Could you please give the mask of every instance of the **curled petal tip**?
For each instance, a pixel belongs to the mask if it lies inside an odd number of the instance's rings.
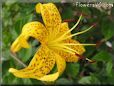
[[[10,51],[12,53],[16,53],[15,48],[16,47],[11,46]]]
[[[12,54],[13,53],[17,53],[15,52],[19,51],[20,47],[18,46],[11,46],[10,50]]]
[[[37,13],[40,13],[41,11],[41,5],[43,4],[39,3],[37,5],[36,3],[36,8],[35,8]]]
[[[16,69],[12,68],[11,67],[8,71],[12,73],[18,71]]]
[[[15,51],[14,52],[15,47],[14,45],[16,44],[13,43],[10,48],[10,50],[13,54]]]
[[[12,44],[10,50],[11,52],[15,53],[20,50],[21,47],[19,43],[19,38],[17,38]]]
[[[15,53],[12,48],[11,46],[10,51],[11,53]]]

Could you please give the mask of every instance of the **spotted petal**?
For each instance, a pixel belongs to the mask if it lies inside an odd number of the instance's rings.
[[[61,23],[60,30],[58,31],[60,31],[58,35],[61,36],[62,35],[69,30],[69,27],[67,22],[63,22],[65,23]],[[66,35],[71,35],[71,32],[70,32]]]
[[[43,39],[42,38],[43,35],[40,33],[45,32],[46,29],[44,28],[46,27],[42,26],[44,25],[39,22],[33,21],[35,22],[30,22],[24,25],[22,29],[22,31],[18,38],[14,41],[11,47],[11,51],[14,52],[15,52],[19,51],[22,47],[25,48],[29,48],[29,45],[27,41],[29,38],[30,37],[32,37],[40,41],[41,41],[45,40]]]
[[[76,62],[80,59],[79,58],[77,55],[68,53],[63,51],[57,50],[59,51],[56,51],[60,56],[64,58],[66,62]],[[71,47],[69,48],[73,49],[77,52],[78,52],[79,55],[81,55],[85,52],[85,48],[81,45],[72,45],[67,47]],[[81,44],[77,41],[72,39],[68,39],[64,41],[66,42],[64,43],[70,43]]]
[[[29,67],[27,67],[23,69],[19,70],[12,68],[9,69],[9,72],[13,73],[14,75],[20,78],[34,78],[39,80],[39,79],[47,74],[51,71],[54,66],[55,62],[55,58],[53,52],[52,52],[45,46],[41,46],[41,48],[37,51],[35,55],[28,66]]]
[[[66,66],[66,62],[65,62],[64,58],[63,58],[59,55],[53,52],[54,56],[56,60],[57,67],[58,71],[56,73],[47,75],[41,78],[40,79],[40,80],[45,81],[55,81],[64,71]]]
[[[36,6],[36,11],[37,13],[41,13],[43,20],[45,24],[46,28],[55,27],[61,23],[61,17],[59,12],[55,5],[53,3],[49,3],[45,4],[38,3]]]

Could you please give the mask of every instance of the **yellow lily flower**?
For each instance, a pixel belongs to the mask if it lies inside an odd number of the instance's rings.
[[[70,29],[69,29],[67,21],[62,23],[61,17],[59,12],[55,5],[53,3],[49,3],[45,4],[38,3],[36,6],[36,11],[37,13],[41,13],[45,26],[39,22],[37,21],[32,22],[28,23],[23,26],[22,31],[18,38],[14,41],[11,47],[11,51],[14,53],[18,52],[21,48],[29,48],[30,46],[27,41],[28,41],[29,37],[32,37],[40,41],[41,45],[40,47],[27,67],[23,69],[19,70],[12,68],[9,69],[9,73],[10,72],[17,77],[22,78],[32,78],[43,81],[55,81],[64,71],[66,66],[66,62],[77,62],[79,58],[80,57],[75,54],[76,53],[80,55],[81,55],[85,52],[84,45],[95,45],[93,44],[81,44],[77,41],[72,39],[72,37],[86,32],[87,31],[92,28],[92,26],[86,30],[73,34],[71,34],[71,32],[79,23],[82,17],[82,14],[76,24]],[[53,74],[49,74],[56,62],[58,71]]]

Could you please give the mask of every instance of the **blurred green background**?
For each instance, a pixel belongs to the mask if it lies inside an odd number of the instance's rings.
[[[79,25],[78,24],[78,28],[71,32],[74,33],[86,29],[93,24],[96,23],[96,26],[92,29],[86,33],[82,34],[73,38],[83,43],[97,43],[97,47],[90,46],[86,47],[86,51],[84,54],[84,56],[96,61],[95,63],[90,63],[86,60],[82,60],[76,63],[67,63],[67,66],[65,71],[64,72],[54,84],[58,85],[59,84],[110,84],[114,84],[114,7],[112,8],[103,8],[83,7],[77,7],[72,3],[55,3],[59,10],[61,14],[63,21],[67,21],[69,22],[69,26],[70,28],[75,24],[81,13],[83,14],[83,18]],[[31,21],[37,20],[42,22],[42,19],[40,14],[36,14],[35,9],[35,7],[36,3],[31,3],[13,2],[7,1],[2,3],[2,54],[2,84],[33,84],[31,85],[38,84],[46,84],[46,83],[33,79],[25,79],[17,78],[7,71],[11,67],[13,67],[18,69],[23,68],[23,66],[16,62],[12,57],[10,51],[10,47],[13,41],[17,38],[21,31],[23,25]],[[32,58],[39,44],[36,40],[30,38],[30,42],[32,46],[30,49],[23,49],[19,51],[18,56],[25,64],[28,64]]]

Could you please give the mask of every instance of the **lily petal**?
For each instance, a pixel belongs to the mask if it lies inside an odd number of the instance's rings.
[[[11,50],[11,52],[15,53],[19,51],[22,47],[25,48],[29,48],[30,46],[25,38],[21,35],[12,43],[10,50]]]
[[[55,27],[60,24],[62,20],[61,19],[60,13],[59,12],[57,8],[53,3],[49,3],[45,4],[38,3],[36,6],[36,11],[37,13],[41,13],[43,20],[47,29],[51,27]]]
[[[65,59],[63,58],[58,54],[55,55],[57,55],[56,58],[56,62],[59,74],[62,74],[64,72],[66,65]]]
[[[56,39],[57,39],[61,36],[67,31],[69,30],[68,23],[66,22],[62,23],[60,25],[53,29],[54,28],[50,28],[49,32],[50,34],[48,36],[48,40],[51,41],[51,45],[55,44],[56,43]],[[67,36],[71,35],[71,33],[68,33]]]
[[[33,21],[35,22],[30,22],[24,25],[22,29],[22,33],[20,35],[13,43],[11,47],[11,51],[14,53],[18,51],[22,48],[29,48],[30,45],[29,45],[27,41],[29,38],[30,37],[32,37],[40,41],[43,41],[42,37],[45,36],[40,33],[45,32],[46,29],[44,28],[46,27],[42,26],[44,25],[39,22]]]
[[[64,58],[63,58],[59,55],[55,53],[54,57],[55,57],[58,71],[56,73],[52,74],[46,75],[40,78],[39,80],[46,81],[55,81],[64,71],[66,66],[66,62],[65,62]],[[54,53],[53,52],[53,54],[54,54]]]
[[[71,54],[63,51],[57,50],[56,52],[62,57],[64,58],[66,62],[77,62],[79,59],[79,57],[74,54]],[[79,55],[81,55],[85,52],[85,48],[81,45],[75,45],[77,46],[73,45],[69,46],[71,45],[67,46],[74,50],[76,50],[76,53],[77,51]],[[66,42],[64,43],[70,43],[81,44],[77,41],[72,39],[68,39],[64,41]]]
[[[44,77],[39,78],[39,80],[43,81],[47,81],[47,82],[51,81],[55,81],[59,76],[59,72],[56,72],[56,73],[43,76]]]
[[[9,69],[9,72],[13,73],[14,75],[20,78],[34,78],[39,80],[39,78],[40,78],[47,74],[51,71],[54,66],[55,62],[55,60],[53,52],[52,52],[45,46],[40,46],[42,47],[38,50],[33,58],[30,63],[29,66],[23,69],[19,70],[12,68]]]
[[[65,22],[61,24],[60,31],[60,35],[58,36],[62,35],[69,30],[69,27],[67,22]],[[66,35],[71,35],[71,32],[70,32]]]
[[[32,37],[40,41],[41,39],[42,41],[42,32],[46,32],[46,29],[42,23],[35,21],[34,22],[30,22],[24,25],[22,29],[22,33],[21,34],[26,38]]]

